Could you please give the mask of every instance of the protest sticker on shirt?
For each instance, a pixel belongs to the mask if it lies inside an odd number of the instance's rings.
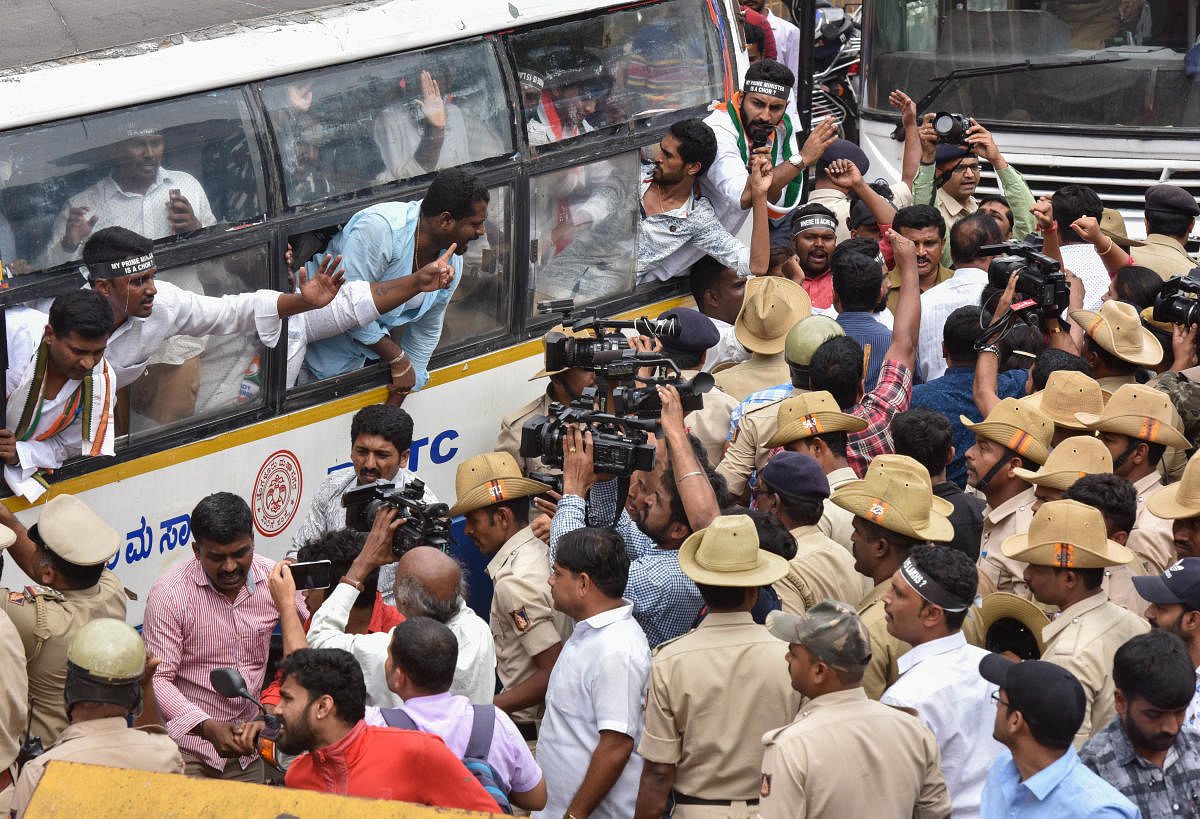
[[[255,528],[264,536],[271,537],[283,531],[292,520],[300,504],[302,485],[302,473],[298,459],[289,450],[280,450],[267,457],[255,479],[252,497],[252,509]]]

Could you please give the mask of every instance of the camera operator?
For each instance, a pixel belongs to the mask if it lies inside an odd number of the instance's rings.
[[[1182,188],[1174,185],[1162,184],[1150,187],[1146,192],[1144,213],[1147,237],[1131,254],[1135,264],[1153,269],[1165,279],[1179,275],[1187,275],[1196,263],[1186,252],[1186,243],[1195,225],[1196,218],[1200,213],[1200,209],[1192,195]]]
[[[549,376],[549,382],[543,395],[503,418],[494,449],[499,452],[507,452],[516,459],[524,476],[528,477],[531,473],[559,474],[561,470],[545,465],[540,457],[524,458],[519,454],[523,424],[536,415],[548,416],[550,403],[555,402],[567,405],[579,397],[584,389],[594,384],[594,374],[591,370],[582,368],[570,368],[549,370],[544,366],[531,377],[530,381]],[[560,324],[550,330],[571,337],[590,337],[590,333],[574,331]]]
[[[1009,165],[997,147],[990,132],[973,119],[966,119],[970,127],[958,127],[941,136],[935,128],[935,114],[925,114],[919,133],[921,144],[921,163],[913,182],[913,202],[935,204],[949,227],[980,207],[979,200],[973,195],[981,179],[980,159],[990,163],[1014,215],[1013,235],[1022,238],[1033,231],[1035,224],[1030,211],[1034,204],[1034,198],[1021,174]],[[949,247],[943,251],[942,264],[949,266],[951,262]]]
[[[652,438],[658,452],[652,470],[633,472],[626,506],[617,516],[617,481],[594,473],[592,433],[572,425],[563,439],[563,495],[551,525],[550,556],[553,562],[560,537],[584,526],[613,526],[622,537],[631,562],[625,595],[634,605],[633,614],[652,648],[689,630],[703,602],[695,584],[680,570],[677,550],[689,535],[707,526],[728,501],[724,481],[712,469],[698,440],[687,432],[679,393],[671,385],[660,385],[656,388],[662,404],[661,433]]]

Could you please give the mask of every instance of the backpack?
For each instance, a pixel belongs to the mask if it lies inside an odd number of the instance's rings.
[[[473,705],[473,721],[467,745],[461,760],[464,765],[495,801],[503,814],[512,815],[513,810],[508,798],[508,787],[487,760],[491,745],[495,726],[495,705]],[[388,726],[407,730],[420,731],[415,722],[402,708],[381,709],[381,715]]]

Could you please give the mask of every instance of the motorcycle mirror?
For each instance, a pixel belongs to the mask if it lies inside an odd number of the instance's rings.
[[[248,690],[247,684],[238,670],[233,668],[215,668],[210,673],[210,682],[216,692],[227,698],[242,698],[254,701]]]

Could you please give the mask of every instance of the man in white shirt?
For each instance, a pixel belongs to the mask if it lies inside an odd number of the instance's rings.
[[[984,246],[1002,241],[999,226],[989,214],[976,212],[955,223],[950,230],[950,247],[955,269],[952,277],[921,293],[921,324],[919,332],[917,362],[925,383],[944,375],[947,365],[943,351],[943,328],[950,314],[960,307],[979,304],[981,295],[988,282],[987,270],[992,258],[980,249]]]
[[[450,693],[463,695],[476,704],[490,704],[494,693],[496,659],[490,630],[486,622],[473,613],[462,597],[462,577],[459,565],[451,556],[431,547],[418,546],[405,553],[397,563],[393,592],[398,610],[407,617],[426,616],[446,624],[455,634],[460,649]],[[346,629],[352,607],[362,590],[365,577],[394,559],[392,542],[397,520],[397,511],[391,507],[381,510],[359,556],[312,617],[307,636],[311,648],[337,648],[350,652],[362,666],[368,705],[395,707],[401,703],[387,685],[386,666],[391,633],[347,634]]]
[[[989,652],[968,644],[961,629],[976,592],[979,577],[973,560],[956,549],[940,545],[915,547],[893,576],[889,589],[882,595],[889,634],[914,646],[897,660],[900,676],[879,700],[886,705],[913,709],[936,737],[955,819],[974,819],[979,816],[981,794],[992,762],[1003,748],[991,735],[991,724],[978,716],[986,713],[997,687],[978,674],[979,663]]]
[[[109,174],[82,192],[70,198],[57,218],[51,231],[51,243],[44,251],[39,261],[45,268],[79,257],[81,245],[94,230],[112,226],[120,226],[154,239],[192,232],[215,224],[216,220],[202,186],[193,176],[182,171],[165,169],[161,166],[165,141],[159,132],[134,124],[128,129],[125,138],[108,148],[112,169]]]
[[[1083,185],[1065,185],[1054,193],[1051,200],[1055,224],[1058,228],[1059,248],[1064,268],[1072,272],[1082,280],[1085,290],[1083,309],[1098,310],[1111,283],[1111,278],[1103,261],[1092,244],[1078,235],[1070,226],[1080,217],[1091,216],[1098,220],[1102,217],[1104,208],[1102,202],[1094,190]]]
[[[751,9],[765,16],[771,27],[776,45],[777,60],[793,72],[799,72],[800,42],[800,30],[796,25],[777,16],[766,4],[766,0],[742,0],[741,5]],[[794,90],[791,96],[794,102]]]
[[[721,336],[718,343],[706,351],[703,370],[709,372],[718,365],[728,363],[735,364],[750,359],[750,352],[736,339],[734,324],[743,304],[747,279],[740,276],[734,268],[724,266],[710,256],[704,256],[691,266],[689,273],[690,288],[698,310],[712,321]]]
[[[570,532],[559,538],[549,581],[555,607],[577,622],[551,673],[536,757],[546,776],[548,792],[546,808],[531,815],[537,819],[558,819],[565,816],[589,816],[595,819],[626,819],[634,815],[643,761],[634,750],[643,730],[643,706],[652,658],[644,632],[632,616],[633,604],[621,596],[628,580],[629,560],[622,538],[614,530],[584,527]]]

